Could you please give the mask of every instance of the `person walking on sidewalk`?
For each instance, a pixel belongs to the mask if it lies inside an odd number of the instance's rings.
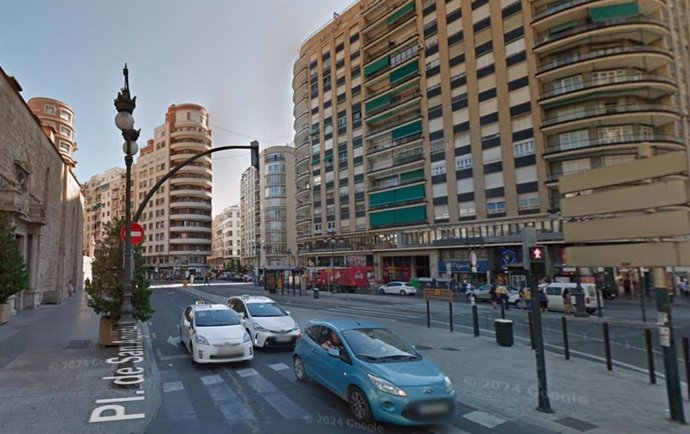
[[[546,312],[548,309],[548,299],[544,291],[544,287],[540,287],[538,290],[538,298],[539,306],[541,310],[541,312]]]
[[[504,308],[505,310],[509,310],[508,296],[509,296],[508,290],[506,286],[504,285],[503,281],[499,281],[496,288],[496,294],[500,302]]]
[[[206,272],[204,276],[204,283],[205,287],[206,285],[210,285],[209,282],[209,272]]]
[[[494,310],[497,309],[497,304],[499,300],[499,297],[497,293],[497,284],[494,283],[491,287],[489,291],[490,299],[492,306]]]
[[[67,291],[70,298],[72,297],[75,289],[72,281],[71,279],[67,282],[66,287]]]

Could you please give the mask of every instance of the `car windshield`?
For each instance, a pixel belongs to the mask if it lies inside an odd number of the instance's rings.
[[[196,312],[195,317],[195,322],[197,327],[205,327],[226,326],[239,325],[240,323],[238,317],[230,310],[201,310]]]
[[[254,317],[271,317],[288,316],[287,312],[275,303],[250,303],[247,305],[250,314]]]
[[[420,360],[422,357],[409,345],[388,329],[380,328],[361,328],[343,331],[343,335],[345,340],[357,358],[371,362],[379,363],[395,361],[399,361]]]

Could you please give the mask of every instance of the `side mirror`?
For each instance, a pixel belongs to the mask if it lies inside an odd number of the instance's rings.
[[[290,313],[291,315],[290,311],[286,311],[286,313],[289,317]]]
[[[328,355],[333,357],[340,358],[340,356],[341,354],[339,349],[337,348],[332,348],[328,350]]]
[[[243,320],[247,318],[246,317],[245,313],[241,312],[239,312],[238,315],[242,321]]]

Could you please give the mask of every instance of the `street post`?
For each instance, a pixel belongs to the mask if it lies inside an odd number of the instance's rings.
[[[538,383],[538,406],[536,410],[547,413],[552,413],[548,393],[544,344],[541,320],[541,310],[539,304],[539,300],[538,283],[535,278],[535,274],[539,274],[539,272],[544,272],[544,261],[545,249],[541,246],[529,247],[529,253],[528,262],[530,269],[528,276],[528,284],[531,291],[533,325]]]

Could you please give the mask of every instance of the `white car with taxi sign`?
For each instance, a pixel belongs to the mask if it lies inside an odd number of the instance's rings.
[[[250,336],[255,347],[292,347],[300,333],[299,325],[290,315],[289,311],[286,311],[270,298],[262,296],[243,295],[228,298],[228,306],[242,318],[242,322]]]
[[[180,338],[181,342],[189,352],[194,363],[212,363],[237,362],[250,360],[254,358],[253,348],[250,337],[237,314],[227,306],[222,304],[208,304],[201,302],[185,307],[179,326]]]

